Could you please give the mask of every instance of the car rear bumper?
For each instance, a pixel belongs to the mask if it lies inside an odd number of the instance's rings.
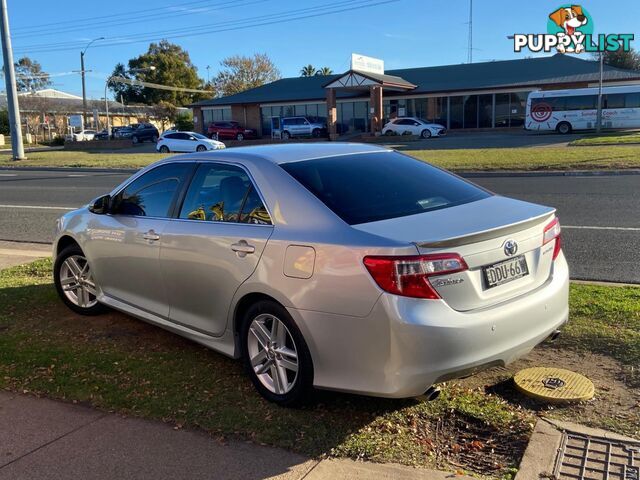
[[[547,282],[533,291],[495,306],[467,312],[459,312],[452,309],[442,300],[423,300],[383,293],[367,317],[354,317],[333,315],[289,309],[308,343],[314,363],[314,383],[317,387],[385,397],[400,398],[420,395],[435,383],[466,375],[491,366],[508,364],[525,355],[568,320],[568,268],[564,257],[561,253],[554,265],[552,275]]]

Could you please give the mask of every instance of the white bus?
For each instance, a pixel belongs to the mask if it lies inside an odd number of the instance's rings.
[[[540,91],[536,91],[529,94],[526,110],[525,129],[535,131],[555,131],[564,134],[577,130],[596,129],[598,88],[590,88]],[[640,128],[640,84],[629,86],[604,87],[602,102],[602,128]]]

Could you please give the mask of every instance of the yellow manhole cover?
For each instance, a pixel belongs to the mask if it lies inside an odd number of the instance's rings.
[[[526,395],[541,400],[552,402],[576,402],[591,399],[594,395],[594,385],[589,379],[582,375],[568,370],[558,368],[546,367],[535,367],[522,370],[516,373],[514,377],[514,381],[517,389]]]

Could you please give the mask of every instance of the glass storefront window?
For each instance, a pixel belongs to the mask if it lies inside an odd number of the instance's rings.
[[[294,107],[294,111],[296,116],[306,116],[307,114],[306,109],[306,105],[295,105]]]
[[[492,128],[493,106],[493,94],[485,94],[483,95],[479,95],[478,116],[478,128]]]
[[[509,127],[510,107],[510,93],[496,93],[495,96],[495,127],[500,128]]]
[[[450,99],[450,128],[453,129],[463,128],[464,123],[463,108],[463,96],[451,96]]]
[[[231,107],[222,107],[224,108],[207,109],[203,109],[203,120],[206,127],[212,122],[227,121],[231,120]]]
[[[510,126],[512,127],[523,126],[525,121],[526,105],[527,99],[530,92],[513,92],[510,96]]]
[[[464,129],[474,128],[478,127],[478,95],[468,95],[464,97]]]

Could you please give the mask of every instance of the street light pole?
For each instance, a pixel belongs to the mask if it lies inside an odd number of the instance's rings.
[[[21,123],[18,100],[12,48],[10,34],[8,13],[6,0],[1,0],[1,7],[0,11],[1,19],[0,24],[2,49],[2,53],[4,61],[4,68],[7,100],[12,146],[12,154],[14,160],[22,160],[26,158],[25,156],[22,138]]]
[[[82,88],[83,110],[83,130],[86,126],[87,106],[86,90],[85,81],[85,74],[84,57],[87,50],[91,44],[97,41],[105,39],[103,37],[99,37],[89,42],[86,46],[80,53],[81,68]]]
[[[596,131],[598,134],[601,132],[602,118],[602,101],[603,79],[604,53],[604,52],[600,52],[599,73],[599,83],[597,112],[596,127]]]

